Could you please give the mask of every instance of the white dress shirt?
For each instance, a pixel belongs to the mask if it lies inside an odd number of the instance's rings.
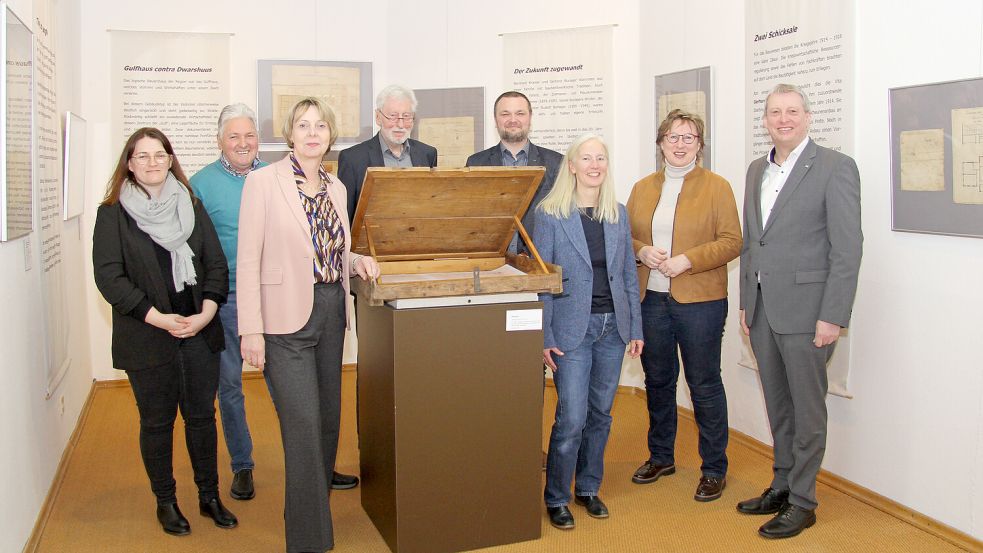
[[[762,228],[766,226],[771,213],[774,207],[776,200],[796,162],[808,143],[809,137],[807,136],[788,156],[780,166],[774,160],[776,152],[774,146],[768,156],[769,163],[764,173],[761,185],[760,201]]]

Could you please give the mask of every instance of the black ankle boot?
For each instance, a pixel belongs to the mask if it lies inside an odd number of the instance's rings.
[[[188,521],[181,512],[176,503],[170,503],[172,504],[158,505],[157,510],[157,518],[161,525],[164,532],[173,535],[181,536],[190,534],[191,528]]]
[[[221,528],[235,528],[238,522],[236,517],[229,511],[225,507],[217,497],[207,501],[199,501],[200,515],[210,518],[214,521],[215,525]]]

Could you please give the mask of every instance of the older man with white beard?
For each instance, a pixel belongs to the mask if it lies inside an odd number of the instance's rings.
[[[346,185],[348,192],[348,216],[353,222],[367,167],[436,167],[438,153],[434,147],[410,138],[416,115],[417,101],[413,90],[397,85],[390,85],[383,89],[376,98],[375,120],[380,130],[374,137],[340,152],[338,160],[338,177]]]

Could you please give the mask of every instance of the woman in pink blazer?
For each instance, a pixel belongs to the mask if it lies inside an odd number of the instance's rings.
[[[240,212],[237,267],[238,317],[242,356],[250,365],[264,369],[280,422],[286,472],[285,507],[286,548],[288,552],[326,551],[334,546],[329,497],[338,441],[341,394],[341,367],[345,330],[348,326],[347,296],[352,272],[365,280],[379,276],[379,265],[370,257],[351,254],[345,185],[321,168],[321,161],[337,136],[335,117],[331,109],[316,98],[304,98],[291,109],[284,120],[283,133],[292,151],[282,160],[251,172],[245,181]]]

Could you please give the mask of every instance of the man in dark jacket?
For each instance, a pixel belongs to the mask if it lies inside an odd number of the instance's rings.
[[[493,147],[471,155],[466,162],[466,166],[542,166],[546,168],[546,173],[526,213],[521,220],[530,238],[534,230],[534,213],[537,206],[553,187],[562,157],[558,152],[535,145],[529,141],[532,113],[531,102],[522,92],[508,91],[498,97],[494,105],[495,122],[501,141]],[[527,246],[516,233],[513,238],[508,250],[514,253],[523,253],[529,251]]]

